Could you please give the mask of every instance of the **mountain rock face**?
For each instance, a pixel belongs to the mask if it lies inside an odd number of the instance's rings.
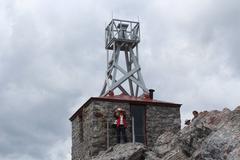
[[[168,131],[162,134],[155,143],[154,147],[150,148],[138,143],[129,143],[116,145],[110,148],[106,151],[101,152],[101,153],[92,159],[97,160],[193,160],[191,159],[198,160],[240,160],[240,107],[239,105],[235,110],[231,111],[226,108],[221,111],[214,110],[209,112],[205,111],[200,113],[198,117],[192,121],[190,125],[185,127],[180,131],[176,134]]]

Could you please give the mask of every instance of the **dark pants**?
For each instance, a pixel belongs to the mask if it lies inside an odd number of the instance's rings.
[[[121,134],[125,143],[127,142],[127,138],[125,128],[123,125],[119,125],[121,126],[117,127],[117,143],[120,143],[121,139]]]

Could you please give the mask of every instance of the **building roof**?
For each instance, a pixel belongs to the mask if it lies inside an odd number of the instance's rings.
[[[151,105],[156,105],[156,106],[165,104],[166,105],[169,107],[181,107],[182,104],[180,104],[169,102],[157,100],[144,97],[139,97],[124,95],[116,95],[112,96],[96,97],[92,97],[87,100],[70,118],[69,120],[73,121],[78,114],[83,110],[81,109],[85,107],[93,101],[96,100],[102,101],[119,102],[125,102],[133,104]]]

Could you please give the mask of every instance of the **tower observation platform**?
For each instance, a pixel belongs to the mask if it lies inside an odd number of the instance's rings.
[[[125,50],[127,44],[133,48],[140,42],[140,29],[139,22],[130,21],[124,20],[113,19],[108,25],[105,30],[105,48],[108,50],[113,50],[115,42],[118,44],[121,44],[120,50],[123,51]]]

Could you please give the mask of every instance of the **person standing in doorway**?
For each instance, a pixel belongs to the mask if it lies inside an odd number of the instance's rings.
[[[125,144],[127,141],[126,131],[127,125],[126,118],[126,114],[125,110],[119,107],[119,108],[116,109],[114,113],[114,115],[116,119],[115,123],[116,123],[117,139],[117,143],[120,143],[121,141],[121,137],[122,137]]]

